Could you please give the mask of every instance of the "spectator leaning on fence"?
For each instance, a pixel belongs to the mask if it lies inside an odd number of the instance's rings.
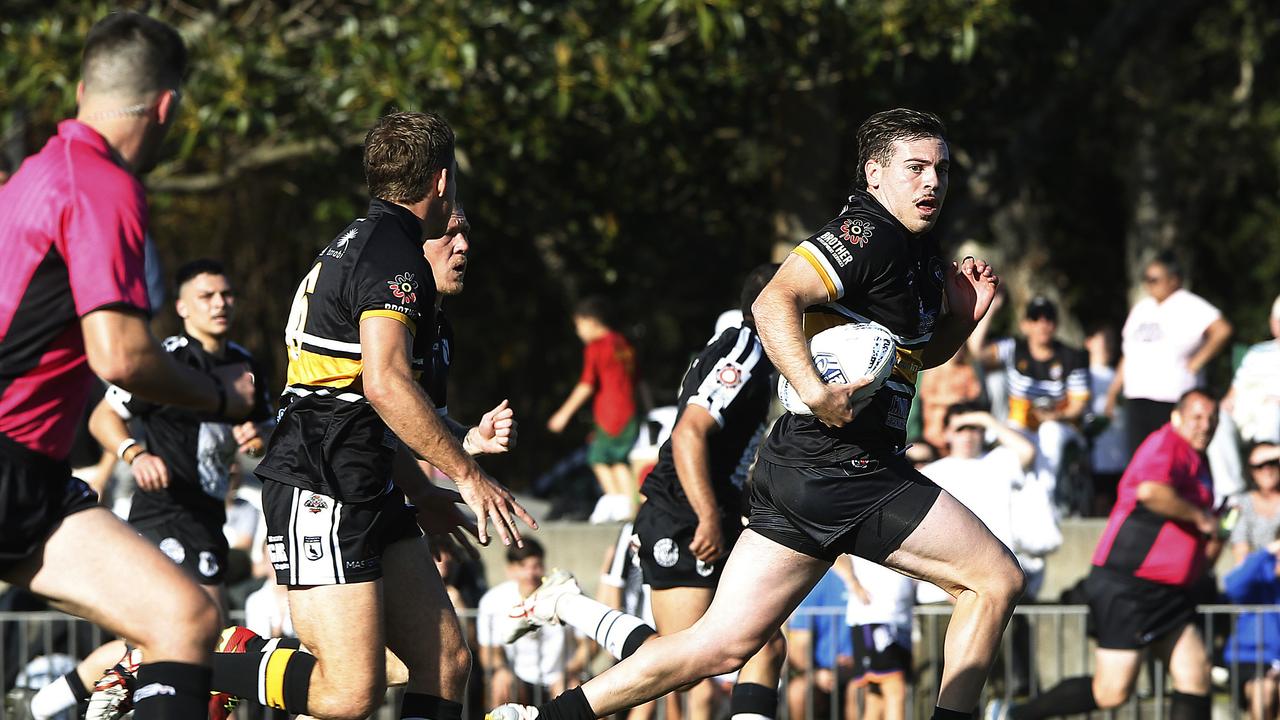
[[[1170,422],[1143,441],[1121,480],[1116,504],[1096,549],[1085,589],[1097,639],[1094,676],[1069,678],[1024,705],[1011,708],[1009,717],[1020,720],[1080,714],[1119,706],[1130,697],[1141,663],[1142,649],[1149,647],[1160,654],[1173,678],[1171,715],[1172,720],[1207,720],[1210,715],[1210,678],[1206,647],[1194,619],[1194,602],[1191,589],[1214,557],[1219,521],[1212,510],[1213,490],[1204,451],[1213,433],[1217,416],[1217,401],[1201,389],[1186,392],[1176,404]]]
[[[1224,650],[1224,658],[1231,668],[1233,684],[1238,687],[1241,707],[1249,709],[1252,720],[1274,720],[1277,716],[1277,694],[1280,689],[1280,616],[1275,612],[1241,613]],[[1259,549],[1253,551],[1224,580],[1224,593],[1231,602],[1239,604],[1280,605],[1280,580],[1277,576],[1277,556],[1280,552],[1280,533],[1273,533],[1272,539]]]

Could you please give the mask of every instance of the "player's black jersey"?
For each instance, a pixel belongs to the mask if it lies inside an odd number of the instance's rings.
[[[423,387],[440,415],[448,415],[447,400],[447,389],[449,370],[453,360],[453,328],[442,308],[435,310],[435,338],[432,346],[430,371],[424,374],[422,378]]]
[[[110,386],[105,394],[110,406],[126,421],[137,419],[142,431],[140,439],[147,449],[165,462],[170,486],[156,491],[138,491],[132,496],[129,521],[142,529],[183,515],[190,515],[219,527],[225,520],[225,501],[231,468],[235,460],[238,445],[233,436],[231,423],[189,409],[155,404],[136,398],[118,387]],[[212,355],[194,338],[184,334],[167,338],[162,345],[176,361],[207,373],[220,366],[248,363],[257,378],[265,377],[248,351],[235,343],[228,343],[222,358]],[[258,390],[250,420],[258,422],[271,419],[272,414],[270,395],[263,386]]]
[[[677,423],[689,404],[701,406],[709,412],[720,428],[707,439],[709,477],[720,509],[731,514],[743,512],[742,487],[765,427],[765,422],[774,387],[774,370],[754,329],[736,326],[726,330],[693,360],[682,381],[679,397]],[[690,518],[695,516],[677,474],[673,456],[673,439],[669,438],[660,449],[658,462],[643,484],[642,491],[650,503],[668,513]]]
[[[842,323],[874,321],[887,328],[894,336],[899,350],[890,379],[851,423],[841,428],[828,427],[810,415],[783,414],[762,448],[762,456],[779,465],[818,465],[845,461],[866,448],[897,448],[905,443],[906,420],[915,389],[916,376],[923,366],[923,355],[941,311],[944,270],[936,242],[927,235],[915,237],[868,193],[856,190],[838,216],[792,251],[811,264],[828,288],[828,302],[807,309],[803,320],[806,337]]]
[[[362,360],[359,329],[361,319],[380,315],[403,323],[413,335],[412,361],[415,374],[428,371],[436,328],[423,320],[434,311],[435,287],[431,269],[422,253],[422,222],[405,208],[375,198],[366,216],[353,222],[320,253],[298,288],[285,332],[290,363],[277,428],[256,473],[265,477],[351,503],[375,498],[390,488],[391,459],[399,442],[365,398],[362,386]]]

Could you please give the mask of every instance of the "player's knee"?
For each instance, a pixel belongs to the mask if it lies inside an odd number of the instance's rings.
[[[347,693],[335,707],[325,713],[325,717],[334,720],[363,720],[373,715],[381,704],[385,694],[385,687],[380,683],[375,683],[373,687],[366,687]]]
[[[144,648],[156,648],[176,644],[189,644],[203,652],[212,650],[220,630],[220,613],[211,599],[203,592],[197,589],[178,602],[174,602],[170,607],[170,614],[162,622],[158,617],[153,624],[154,630],[151,638],[144,639],[142,643]]]
[[[1130,688],[1126,685],[1104,682],[1099,682],[1096,677],[1093,686],[1094,699],[1100,709],[1106,710],[1118,707],[1126,702],[1129,698]]]
[[[767,660],[780,664],[785,660],[787,652],[787,643],[785,637],[781,632],[776,632],[763,647],[760,652]]]

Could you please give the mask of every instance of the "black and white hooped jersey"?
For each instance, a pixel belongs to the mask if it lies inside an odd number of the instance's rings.
[[[256,472],[265,477],[351,503],[371,499],[389,489],[391,461],[399,442],[365,398],[362,385],[361,320],[373,316],[389,318],[401,323],[413,334],[412,365],[416,375],[429,371],[435,324],[424,320],[434,314],[435,286],[431,269],[423,254],[421,220],[400,205],[374,199],[366,216],[353,222],[320,253],[298,287],[285,333],[289,362],[278,425]]]
[[[780,465],[805,465],[839,463],[868,448],[894,449],[905,444],[906,422],[919,370],[923,369],[923,355],[941,312],[945,269],[935,240],[927,235],[914,236],[866,191],[855,191],[839,215],[792,251],[812,266],[827,288],[828,302],[808,308],[804,315],[804,331],[808,338],[829,327],[852,322],[877,322],[893,333],[898,349],[892,374],[867,407],[860,411],[851,423],[839,429],[824,425],[813,416],[785,413],[778,421],[761,451],[765,458]]]
[[[766,416],[773,395],[774,370],[754,329],[745,326],[729,328],[695,357],[683,378],[679,395],[677,423],[689,405],[700,405],[710,414],[720,428],[707,438],[709,477],[718,505],[730,514],[742,512],[742,488],[756,449],[764,433]],[[693,517],[693,511],[678,477],[673,455],[673,439],[669,438],[660,449],[658,462],[642,485],[642,491],[650,503],[666,512],[683,517]]]
[[[135,397],[121,388],[109,386],[105,396],[108,403],[124,421],[136,420],[140,424],[142,444],[165,463],[170,484],[161,490],[136,492],[131,503],[129,521],[141,529],[185,515],[215,526],[221,526],[225,519],[225,499],[238,446],[232,431],[233,424],[207,414],[175,406],[154,404]],[[234,342],[229,343],[221,357],[208,353],[197,340],[183,334],[166,338],[161,346],[178,362],[207,373],[220,366],[243,364],[249,366],[257,378],[265,377],[249,352]],[[271,398],[264,384],[258,388],[249,421],[261,422],[272,418]]]

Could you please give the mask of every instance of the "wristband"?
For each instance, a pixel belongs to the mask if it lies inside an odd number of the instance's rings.
[[[218,375],[210,373],[209,377],[213,380],[218,397],[218,403],[217,408],[214,414],[219,419],[225,418],[227,406],[227,395],[224,383]]]
[[[137,446],[138,450],[131,456],[127,463],[130,467],[135,463],[137,458],[144,454],[148,454],[148,450],[145,447]]]
[[[124,460],[124,455],[128,450],[130,448],[138,444],[135,439],[130,437],[122,441],[118,446],[116,450],[116,455],[120,460]]]

